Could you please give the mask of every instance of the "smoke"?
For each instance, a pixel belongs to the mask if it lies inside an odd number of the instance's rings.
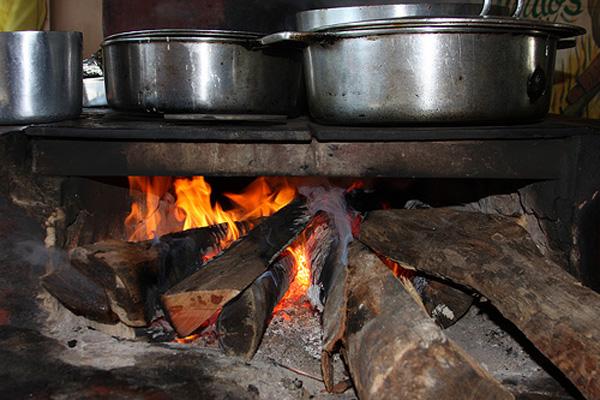
[[[23,241],[16,242],[13,249],[14,254],[21,259],[29,266],[39,273],[48,272],[48,268],[52,266],[61,265],[66,256],[64,252],[53,248],[49,249],[45,246],[43,242],[36,240],[21,240]]]
[[[348,246],[353,239],[352,232],[352,223],[345,199],[345,190],[337,187],[300,187],[298,192],[307,198],[307,205],[310,213],[315,214],[320,211],[326,212],[333,220],[333,224],[337,232],[340,251],[341,262],[346,266],[348,261]]]

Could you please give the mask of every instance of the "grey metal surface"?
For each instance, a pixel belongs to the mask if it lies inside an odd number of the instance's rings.
[[[320,122],[338,124],[369,124],[483,122],[510,122],[540,119],[548,112],[558,39],[583,33],[583,29],[567,25],[540,23],[536,24],[511,18],[431,18],[380,21],[376,24],[367,22],[342,25],[325,33],[281,33],[279,39],[304,41],[306,45],[304,57],[305,75],[310,114]],[[262,39],[266,43],[275,43],[278,38],[273,36]]]
[[[490,0],[486,0],[480,4],[472,3],[438,2],[404,3],[400,2],[396,4],[363,6],[343,7],[338,7],[310,10],[296,13],[297,29],[301,31],[310,32],[324,30],[337,25],[361,21],[368,21],[392,18],[423,17],[462,17],[482,15],[509,16],[510,12],[508,8],[497,5],[492,5]]]
[[[592,120],[569,119],[558,116],[551,116],[543,120],[528,124],[512,125],[468,125],[460,124],[445,125],[361,126],[323,125],[311,121],[305,117],[290,119],[283,121],[202,121],[170,120],[147,114],[120,113],[110,109],[94,108],[83,109],[81,118],[47,124],[39,124],[26,127],[24,134],[33,138],[40,137],[59,140],[73,138],[97,140],[152,141],[172,141],[269,142],[290,143],[303,142],[307,143],[314,139],[320,142],[383,142],[485,140],[540,139],[562,138],[580,135],[600,134],[600,121]]]
[[[155,113],[238,114],[294,114],[298,103],[298,95],[301,84],[301,53],[294,49],[254,49],[256,35],[236,32],[192,31],[169,30],[165,31],[139,32],[107,38],[103,45],[105,74],[108,103],[114,109]]]
[[[0,124],[22,124],[54,121],[76,117],[80,114],[82,105],[82,69],[81,58],[82,34],[78,32],[52,32],[24,31],[22,32],[0,32]]]

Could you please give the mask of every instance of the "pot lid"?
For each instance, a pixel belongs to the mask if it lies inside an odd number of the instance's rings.
[[[472,17],[480,15],[483,10],[483,4],[459,2],[446,2],[403,3],[383,5],[339,7],[316,9],[296,13],[297,29],[304,32],[319,31],[343,24],[394,18],[452,17]],[[493,5],[485,15],[509,16],[511,13],[508,7]]]
[[[537,34],[550,35],[560,38],[567,38],[586,34],[586,29],[575,25],[507,17],[474,17],[472,18],[397,18],[347,23],[329,27],[318,31],[325,33],[334,33],[338,36],[365,36],[375,34],[385,34],[419,32],[438,33],[444,32],[467,33],[498,33]]]
[[[155,30],[144,30],[125,32],[112,35],[105,38],[102,44],[104,46],[109,44],[125,42],[141,42],[164,41],[200,41],[215,40],[244,41],[255,40],[261,37],[261,34],[252,32],[224,30],[206,30],[184,29],[157,29]]]

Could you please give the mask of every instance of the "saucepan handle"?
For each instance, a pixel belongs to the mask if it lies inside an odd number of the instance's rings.
[[[524,5],[524,0],[517,0],[515,8],[515,10],[512,15],[513,18],[520,18],[523,11]],[[485,16],[489,15],[489,13],[492,7],[492,0],[484,0],[480,14],[480,16]]]
[[[561,50],[562,49],[567,49],[572,48],[576,46],[576,41],[573,39],[569,40],[562,40],[558,41],[557,45],[557,49]]]
[[[282,31],[284,32],[272,33],[257,40],[259,44],[264,47],[282,44],[295,45],[299,47],[305,47],[313,43],[315,43],[335,40],[335,35],[327,33],[311,32]]]

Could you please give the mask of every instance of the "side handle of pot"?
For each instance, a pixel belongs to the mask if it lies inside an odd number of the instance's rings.
[[[525,3],[524,0],[517,0],[515,8],[515,10],[512,15],[513,18],[520,18],[524,8]],[[487,16],[489,13],[492,7],[492,0],[484,0],[480,14],[480,16]]]
[[[270,34],[259,39],[258,41],[261,46],[272,46],[281,44],[294,45],[300,47],[305,47],[313,43],[320,42],[332,39],[332,36],[325,33],[306,32],[286,31]]]
[[[559,40],[557,43],[557,50],[566,49],[572,48],[576,46],[576,42],[574,39],[570,39],[568,40]]]

